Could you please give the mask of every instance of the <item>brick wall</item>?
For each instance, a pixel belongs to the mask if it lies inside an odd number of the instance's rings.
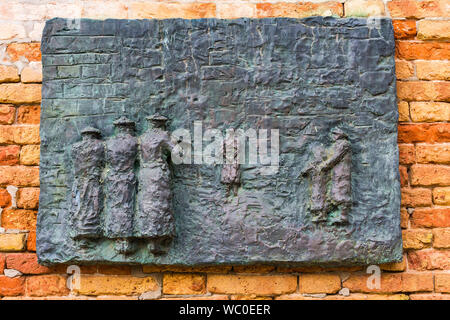
[[[450,299],[450,123],[450,28],[450,3],[446,0],[394,0],[390,1],[372,0],[322,1],[300,2],[291,0],[279,1],[254,0],[144,1],[7,0],[0,3],[0,212],[0,299],[139,299],[344,299]],[[53,17],[126,18],[194,18],[213,17],[226,18],[249,17],[304,17],[312,15],[359,16],[389,16],[393,18],[396,38],[396,69],[398,85],[400,170],[402,189],[402,207],[401,211],[404,245],[404,258],[402,263],[382,265],[381,289],[369,289],[366,284],[368,275],[362,267],[332,269],[314,268],[288,268],[260,266],[210,267],[206,268],[85,266],[81,267],[80,288],[69,290],[66,285],[67,265],[49,268],[38,265],[35,250],[35,231],[39,192],[39,127],[41,75],[40,37],[45,20]]]

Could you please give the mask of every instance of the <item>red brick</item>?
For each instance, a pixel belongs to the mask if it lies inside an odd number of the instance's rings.
[[[420,81],[397,81],[397,95],[399,99],[407,101],[430,101],[428,100],[437,101],[450,101],[450,82],[442,82]]]
[[[413,251],[408,252],[408,265],[410,269],[422,271],[427,270],[446,270],[450,269],[450,251],[429,249]]]
[[[8,146],[0,146],[0,165],[14,165],[19,163],[20,146],[14,145],[10,145]]]
[[[427,206],[431,205],[432,201],[431,194],[431,190],[423,188],[402,188],[401,191],[401,202],[402,206],[410,207]]]
[[[25,281],[23,277],[10,278],[5,276],[0,276],[0,297],[3,296],[16,296],[23,295],[25,292]]]
[[[17,111],[17,123],[24,124],[39,124],[40,122],[40,105],[34,105],[30,106],[20,106]]]
[[[37,211],[30,210],[12,209],[6,209],[2,212],[1,219],[1,224],[3,228],[10,229],[14,229],[34,231],[36,229],[36,225]]]
[[[414,145],[412,144],[399,144],[399,160],[400,164],[411,164],[415,162],[415,152]]]
[[[412,228],[426,227],[430,228],[443,227],[450,227],[450,208],[415,208],[412,214],[410,219]]]
[[[24,274],[43,274],[48,273],[53,270],[49,268],[39,264],[37,259],[37,255],[33,253],[12,253],[7,255],[6,260],[6,264],[8,269],[14,269],[19,271]]]
[[[61,296],[69,294],[69,290],[66,285],[66,277],[58,275],[44,275],[42,276],[37,276],[27,277],[27,294],[30,296]]]
[[[409,183],[408,172],[407,167],[403,166],[399,166],[400,178],[400,182],[402,187],[408,187]]]
[[[411,143],[424,142],[428,143],[443,142],[450,142],[450,123],[440,123],[438,124],[424,123],[422,124],[400,124],[398,127],[398,139],[399,143]]]
[[[27,242],[27,250],[31,252],[36,252],[36,232],[34,231],[30,231],[28,235]]]
[[[414,18],[418,19],[428,17],[440,17],[444,16],[448,13],[448,9],[446,9],[446,0],[428,0],[424,1],[410,0],[395,0],[387,2],[388,7],[391,17],[400,18]]]
[[[367,284],[368,279],[372,275],[360,274],[352,274],[348,279],[343,282],[343,287],[350,289],[351,292],[361,292],[366,293],[375,292],[379,293],[402,292],[402,283],[401,274],[395,273],[397,274],[381,273],[380,288],[369,288]]]
[[[0,186],[5,186],[12,185],[20,187],[21,186],[25,187],[30,186],[39,186],[39,167],[15,166],[10,167],[0,167]]]
[[[416,27],[416,21],[414,20],[393,20],[394,34],[395,38],[398,39],[409,39],[414,38],[417,32]]]
[[[411,61],[401,60],[396,59],[395,64],[396,78],[399,79],[408,79],[414,77],[414,67]]]
[[[11,124],[14,122],[15,118],[15,107],[12,105],[8,105],[0,104],[0,124]]]
[[[436,185],[443,186],[450,185],[450,166],[421,164],[417,164],[410,167],[411,184],[414,186],[427,186]]]
[[[433,291],[434,287],[433,274],[429,274],[425,273],[424,274],[418,273],[402,273],[402,292],[420,292]]]
[[[6,257],[5,255],[0,253],[0,275],[3,274],[5,266]]]
[[[17,197],[17,206],[18,208],[29,209],[38,209],[39,203],[40,188],[21,188],[18,190]]]
[[[396,57],[400,59],[413,60],[446,60],[450,59],[450,43],[440,42],[430,42],[414,41],[400,40],[396,42]]]
[[[7,53],[10,57],[12,62],[18,61],[21,57],[25,57],[29,61],[41,61],[41,56],[40,43],[10,43],[7,48]]]
[[[436,288],[436,292],[446,293],[450,293],[450,274],[436,274],[435,277]]]
[[[408,212],[406,208],[401,208],[400,212],[401,216],[401,227],[402,229],[406,229],[408,226],[409,220],[409,216]]]
[[[206,293],[206,277],[201,274],[175,273],[167,273],[163,275],[163,294],[182,295],[197,295]]]

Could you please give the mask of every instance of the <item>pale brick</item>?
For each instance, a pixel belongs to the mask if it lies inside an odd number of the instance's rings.
[[[450,164],[450,143],[444,143],[442,144],[416,144],[416,158],[417,162],[422,163],[433,163]]]
[[[41,84],[23,84],[19,83],[17,84],[0,84],[0,103],[11,103],[15,104],[26,103],[39,103],[41,100]]]
[[[126,5],[120,2],[110,1],[111,2],[101,1],[90,1],[83,3],[82,14],[82,18],[99,19],[127,19],[128,14]]]
[[[23,165],[37,165],[39,164],[40,156],[40,146],[38,145],[27,145],[22,147],[20,154],[20,163]]]
[[[296,291],[297,287],[297,277],[289,275],[262,276],[250,275],[221,275],[209,274],[208,276],[207,285],[208,291],[213,293],[232,294],[244,294],[267,295],[291,293]]]
[[[26,37],[26,33],[24,25],[12,23],[10,22],[1,22],[0,25],[0,40],[22,39]]]
[[[407,101],[444,101],[442,102],[450,101],[450,82],[442,82],[420,81],[397,81],[397,95],[399,99]]]
[[[159,290],[159,286],[157,282],[154,278],[149,276],[143,277],[137,277],[121,275],[122,276],[107,276],[85,275],[80,276],[80,288],[74,288],[74,292],[81,295],[132,295],[141,294],[145,292]]]
[[[436,274],[435,277],[436,292],[445,293],[450,293],[450,274]]]
[[[402,232],[403,244],[403,248],[406,249],[421,249],[430,246],[432,242],[433,236],[432,232],[428,230],[416,229],[409,229],[407,230],[403,230]]]
[[[384,4],[382,0],[347,0],[344,4],[344,11],[346,17],[360,17],[377,16],[375,17],[385,16],[385,8]]]
[[[437,248],[446,249],[450,248],[450,228],[442,228],[437,229],[433,229],[433,236],[434,238],[433,243],[433,247]]]
[[[179,18],[189,19],[208,18],[215,17],[216,7],[215,3],[160,3],[152,2],[154,3],[134,2],[129,5],[128,10],[128,19],[156,19]]]
[[[9,251],[13,252],[17,251],[21,251],[25,250],[26,246],[26,234],[24,233],[6,233],[4,234],[0,234],[0,251]]]
[[[14,166],[5,166],[0,168],[0,185],[5,186],[12,185],[20,187],[21,186],[25,187],[32,186],[39,186],[39,167]]]
[[[341,281],[339,275],[329,274],[302,274],[299,278],[299,289],[301,293],[307,293],[312,294],[325,293],[332,294],[338,292],[341,288]]]
[[[216,12],[217,18],[226,19],[234,19],[243,17],[247,17],[252,18],[256,17],[256,5],[253,3],[220,3],[220,2],[216,4]]]
[[[450,103],[440,102],[410,102],[410,111],[411,117],[414,122],[429,122],[450,121]]]
[[[418,60],[415,61],[417,77],[422,80],[450,80],[450,61],[428,60]]]
[[[433,202],[438,205],[450,205],[450,187],[439,187],[433,189]]]
[[[417,164],[412,166],[410,170],[411,178],[411,184],[415,186],[429,186],[433,185],[442,186],[446,186],[450,184],[450,166],[438,165]]]
[[[400,101],[398,104],[399,118],[399,122],[406,122],[410,121],[409,116],[409,106],[408,102],[404,101]]]
[[[450,40],[450,21],[430,20],[422,20],[417,22],[417,26],[418,30],[417,37],[422,40]]]
[[[41,63],[36,64],[38,65],[33,66],[29,66],[24,68],[21,73],[21,79],[22,83],[41,83],[42,81],[42,67]]]
[[[413,77],[414,75],[414,67],[412,63],[412,62],[404,60],[396,60],[395,63],[395,67],[396,75],[397,79],[408,79]]]
[[[194,274],[178,273],[180,274],[173,273],[168,273],[163,276],[163,294],[185,295],[202,294],[206,293],[206,278],[204,275]]]
[[[25,126],[17,125],[12,126],[8,125],[0,125],[0,144],[17,144],[21,145],[26,144],[37,144],[40,142],[39,129],[39,125],[23,125]]]
[[[20,80],[18,69],[14,66],[12,66],[0,65],[0,83],[11,82],[19,82]],[[2,94],[0,92],[0,100]]]
[[[327,1],[329,2],[313,3],[309,2],[287,3],[282,2],[276,3],[257,3],[256,6],[258,18],[281,17],[302,18],[310,16],[343,16],[343,8],[341,3],[334,1]]]

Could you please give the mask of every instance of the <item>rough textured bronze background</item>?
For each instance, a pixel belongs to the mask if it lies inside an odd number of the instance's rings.
[[[81,20],[81,30],[67,29],[67,20],[55,19],[47,22],[42,41],[44,75],[41,123],[41,190],[37,232],[37,251],[41,263],[78,262],[147,263],[191,265],[268,263],[312,265],[316,264],[343,265],[378,263],[401,260],[400,203],[397,139],[397,111],[395,98],[394,41],[391,20],[385,19],[374,25],[363,19],[308,18],[301,19],[275,19],[199,20]],[[280,169],[278,175],[261,176],[256,166],[242,166],[241,186],[236,197],[227,197],[225,187],[220,181],[221,166],[193,165],[173,166],[172,185],[176,235],[168,254],[155,257],[142,246],[133,256],[117,255],[109,241],[101,241],[94,250],[78,250],[69,236],[68,209],[73,175],[69,151],[72,144],[80,140],[80,131],[88,125],[100,128],[107,138],[112,132],[112,123],[120,114],[136,120],[139,134],[145,130],[145,117],[157,111],[170,118],[169,131],[179,128],[192,128],[193,120],[201,120],[205,126],[223,129],[230,127],[280,129]],[[352,148],[352,191],[353,205],[348,226],[339,226],[313,223],[306,209],[309,200],[308,179],[297,179],[298,174],[311,162],[313,147],[330,144],[329,131],[336,126],[347,132]]]

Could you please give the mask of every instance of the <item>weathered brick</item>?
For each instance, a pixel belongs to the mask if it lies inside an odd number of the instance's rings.
[[[40,189],[38,188],[21,188],[18,190],[17,197],[17,206],[18,208],[29,209],[38,209],[39,201]]]
[[[403,166],[399,166],[400,177],[400,181],[401,187],[408,187],[409,185],[409,177],[407,167]]]
[[[15,145],[12,145],[8,146],[0,146],[0,165],[14,165],[19,163],[19,160],[20,146]]]
[[[414,145],[412,144],[399,144],[399,160],[400,164],[411,164],[415,162],[415,152]]]
[[[223,275],[209,274],[208,276],[207,285],[208,291],[213,293],[234,294],[246,294],[265,295],[282,294],[294,292],[297,288],[297,277],[290,275],[261,276],[253,275]]]
[[[3,296],[19,296],[24,294],[25,292],[25,279],[22,277],[11,278],[4,276],[0,275],[0,297]]]
[[[29,61],[41,61],[41,56],[40,43],[12,43],[8,45],[6,52],[9,56],[12,62],[19,61],[21,57],[25,58]]]
[[[206,276],[198,274],[173,273],[169,273],[163,275],[163,293],[166,294],[183,295],[202,294],[206,293]]]
[[[369,288],[368,284],[368,279],[371,275],[361,274],[352,274],[348,279],[343,282],[343,287],[348,288],[352,292],[361,292],[365,293],[376,292],[380,293],[401,292],[402,290],[402,283],[401,274],[399,273],[394,274],[382,273],[380,281],[380,288]],[[371,285],[371,280],[369,282]]]
[[[450,205],[450,187],[439,187],[433,189],[433,202],[438,205]]]
[[[400,40],[396,42],[396,57],[400,59],[413,60],[421,59],[426,60],[446,60],[450,59],[450,43],[440,42],[426,42],[414,41]]]
[[[424,294],[420,293],[422,294],[413,294],[409,295],[410,299],[413,300],[450,300],[450,294],[435,294],[437,293],[429,294]]]
[[[25,187],[32,186],[39,186],[39,168],[37,167],[15,166],[10,167],[0,167],[0,186],[5,186],[12,185],[20,187],[21,186]]]
[[[14,209],[8,208],[10,209],[4,209],[1,216],[1,223],[2,227],[10,229],[29,230],[27,231],[35,230],[36,226],[37,211],[31,210]]]
[[[216,7],[214,3],[151,3],[136,2],[130,4],[128,11],[128,19],[156,19],[179,18],[189,19],[210,18],[215,16]]]
[[[325,293],[332,294],[338,292],[341,288],[341,281],[339,275],[329,274],[302,274],[299,278],[299,291],[302,293],[316,294],[321,293]]]
[[[6,256],[5,255],[0,253],[0,275],[3,274],[5,266],[6,258]]]
[[[40,276],[35,276],[27,277],[26,283],[27,293],[28,296],[61,296],[69,294],[69,290],[66,285],[66,277],[59,275],[44,275]]]
[[[403,244],[403,248],[407,250],[408,249],[421,249],[430,246],[432,242],[433,236],[432,232],[428,230],[418,229],[410,229],[406,230],[402,231]]]
[[[15,38],[17,39],[21,39],[26,38],[26,33],[24,25],[16,23],[7,22],[4,22],[0,23],[0,40],[10,40]]]
[[[0,83],[11,82],[19,82],[20,80],[19,74],[17,68],[13,66],[0,65]]]
[[[438,165],[416,164],[411,166],[410,170],[411,182],[412,186],[427,186],[436,185],[443,186],[450,185],[450,166]]]
[[[450,163],[450,144],[416,144],[416,158],[417,162],[422,163],[435,163],[446,164]]]
[[[27,246],[27,251],[34,252],[36,251],[36,233],[35,231],[31,231],[28,233]]]
[[[26,234],[24,233],[3,233],[5,234],[0,234],[0,251],[6,251],[4,252],[12,251],[10,252],[22,251],[25,249],[26,243]]]
[[[90,1],[83,3],[82,10],[82,18],[99,19],[127,19],[127,7],[125,4],[115,1],[107,1],[109,2],[101,1]],[[101,10],[98,8],[101,7]]]
[[[414,67],[412,63],[412,62],[404,60],[399,60],[397,59],[395,63],[396,75],[397,79],[408,79],[414,76]]]
[[[398,127],[398,143],[410,143],[425,142],[429,143],[442,142],[450,142],[450,124],[444,123],[434,123],[432,124],[425,123],[421,124],[400,124]]]
[[[434,287],[433,274],[423,273],[425,274],[415,273],[404,273],[401,275],[402,279],[402,292],[420,292],[433,291]]]
[[[19,271],[24,274],[43,274],[48,273],[53,270],[49,268],[39,264],[37,259],[37,255],[33,253],[13,253],[11,254],[7,254],[6,261],[6,265],[8,269],[14,269]]]
[[[427,206],[431,205],[432,201],[431,194],[431,190],[423,188],[402,188],[401,191],[401,202],[402,206],[411,207]]]
[[[416,27],[416,21],[414,20],[393,20],[394,35],[396,39],[407,39],[414,38],[417,32]]]
[[[415,122],[429,122],[450,121],[450,103],[440,102],[410,102],[410,109],[411,119]]]
[[[429,17],[438,17],[445,16],[448,9],[446,9],[446,0],[428,0],[424,1],[410,0],[395,0],[387,2],[388,7],[391,17],[402,18],[417,18],[417,19]]]
[[[404,229],[408,228],[409,222],[409,214],[407,209],[405,208],[401,208],[400,213],[401,217],[401,228]]]
[[[450,293],[450,274],[436,274],[435,277],[436,288],[436,292],[445,293]]]
[[[450,228],[439,228],[437,229],[433,229],[433,235],[434,239],[433,242],[433,247],[438,248],[450,248]]]
[[[231,3],[224,3],[218,2],[216,5],[216,17],[223,19],[234,19],[243,17],[256,18],[256,5],[253,3],[235,3],[237,4]]]
[[[41,100],[41,84],[30,84],[15,83],[11,84],[0,84],[0,103],[12,103],[16,104],[25,103],[39,103]]]
[[[421,271],[428,270],[446,270],[450,269],[450,251],[443,250],[425,249],[426,250],[410,251],[407,253],[408,257],[408,265],[410,269]]]
[[[17,110],[17,123],[24,124],[39,124],[40,122],[40,105],[35,105],[31,106],[20,106]]]
[[[86,275],[82,275],[80,278],[80,288],[74,288],[74,292],[83,295],[135,295],[150,291],[155,291],[159,289],[159,286],[157,282],[154,278],[149,276],[143,277],[137,277],[121,275],[119,276],[108,276]]]
[[[377,16],[377,17],[381,16],[385,16],[385,7],[383,1],[379,0],[347,0],[344,4],[344,11],[346,17],[360,17]]]
[[[450,209],[446,208],[415,208],[410,219],[412,227],[416,228],[423,227],[435,228],[436,227],[450,227]]]
[[[409,106],[408,102],[404,101],[400,101],[398,104],[399,118],[399,122],[406,122],[410,121],[409,114]]]
[[[12,124],[15,120],[15,112],[16,110],[14,106],[12,105],[4,105],[0,104],[0,124]]]
[[[450,80],[450,61],[428,60],[418,60],[415,61],[417,77],[423,80]]]
[[[25,165],[39,165],[40,153],[40,146],[38,145],[25,145],[27,146],[23,146],[20,152],[20,164]]]
[[[431,100],[436,101],[450,101],[450,82],[441,82],[419,81],[397,81],[397,95],[399,99],[407,101],[427,101]]]
[[[5,20],[44,20],[46,16],[46,3],[42,2],[43,3],[35,3],[27,2],[26,9],[24,9],[24,3],[13,1],[5,1],[2,3],[2,7],[0,11],[0,19]]]
[[[0,143],[5,144],[37,144],[40,142],[39,129],[39,125],[0,125]]]
[[[329,2],[315,3],[308,2],[290,3],[256,3],[257,16],[258,18],[281,17],[301,18],[311,16],[343,16],[343,8],[341,3],[334,1],[327,1]]]
[[[404,271],[406,268],[406,259],[405,256],[401,262],[397,262],[382,264],[378,266],[384,271],[397,272]]]
[[[28,66],[23,69],[21,73],[21,82],[24,83],[41,83],[42,81],[42,69],[38,67],[30,67]]]
[[[11,196],[7,190],[3,188],[0,188],[0,208],[4,208],[7,207],[11,205]]]
[[[450,40],[450,21],[430,20],[422,20],[417,22],[417,27],[418,29],[417,38],[423,40]]]

